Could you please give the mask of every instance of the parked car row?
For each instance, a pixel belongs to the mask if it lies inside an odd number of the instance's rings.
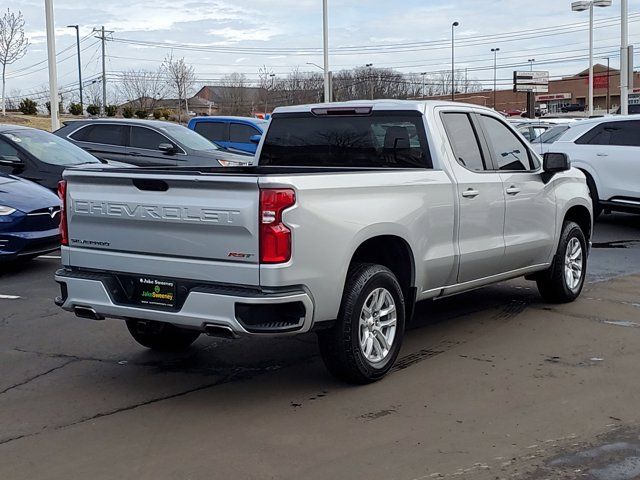
[[[226,132],[234,135],[230,139],[243,141],[228,142],[229,137],[224,138],[226,145],[221,146],[190,129],[168,122],[117,119],[68,121],[53,134],[38,129],[13,125],[0,125],[0,260],[28,259],[59,248],[58,229],[60,206],[59,198],[51,191],[56,191],[65,169],[77,169],[101,167],[167,167],[190,166],[210,168],[247,165],[252,163],[254,151],[262,131],[257,127],[245,132],[245,138],[241,138],[235,125],[247,126],[252,123],[236,117],[219,119]],[[264,121],[256,120],[255,125],[264,125]]]

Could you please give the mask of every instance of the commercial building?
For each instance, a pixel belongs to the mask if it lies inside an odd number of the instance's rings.
[[[536,94],[537,107],[544,106],[549,113],[559,113],[562,106],[566,104],[580,104],[588,108],[589,73],[588,69],[574,75],[549,81],[549,93]],[[614,112],[620,107],[620,71],[598,63],[594,68],[594,109],[599,112]],[[496,111],[526,111],[527,94],[504,89],[495,91]],[[484,90],[479,92],[461,93],[456,93],[456,101],[471,103],[494,108],[494,90]],[[640,88],[637,88],[631,98],[629,103],[640,103]],[[640,72],[635,72],[634,77],[634,85],[640,87]],[[436,99],[447,99],[449,95],[430,97]]]

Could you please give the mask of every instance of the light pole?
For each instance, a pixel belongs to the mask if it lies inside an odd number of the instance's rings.
[[[422,80],[422,96],[423,100],[425,99],[426,95],[425,96],[426,86],[426,78],[427,72],[421,72]]]
[[[589,10],[589,100],[589,117],[593,116],[594,112],[594,108],[593,104],[594,100],[594,91],[593,84],[594,80],[593,61],[593,44],[594,22],[594,6],[603,7],[607,7],[612,5],[612,0],[584,0],[580,1],[574,1],[571,6],[572,11],[580,12]]]
[[[331,100],[330,82],[329,75],[329,66],[328,43],[328,11],[327,0],[323,0],[323,48],[324,70],[324,102],[330,102]]]
[[[621,59],[620,63],[621,95],[621,115],[628,115],[630,77],[629,79],[629,55],[628,14],[628,0],[621,0]]]
[[[49,83],[51,114],[51,123],[52,131],[56,130],[60,127],[58,113],[59,113],[58,102],[57,72],[56,59],[55,36],[53,0],[45,0],[45,8],[46,26]]]
[[[374,86],[373,81],[372,70],[373,64],[369,63],[364,66],[369,69],[369,73],[370,93],[370,99],[373,100],[374,94]]]
[[[533,65],[535,61],[535,59],[528,59],[528,61],[530,64],[530,71],[533,71]]]
[[[451,100],[455,102],[455,42],[454,29],[460,25],[459,21],[452,22],[451,33],[451,52],[452,56],[451,67],[452,85]]]
[[[496,111],[497,99],[497,54],[500,50],[500,48],[492,48],[491,51],[494,55],[494,82],[493,103],[493,107]]]
[[[82,112],[84,112],[83,95],[82,76],[81,71],[81,55],[80,46],[79,29],[79,25],[68,25],[67,28],[73,28],[76,30],[77,50],[78,69],[79,87],[80,103]]]

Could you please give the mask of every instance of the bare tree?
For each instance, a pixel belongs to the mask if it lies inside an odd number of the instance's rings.
[[[6,13],[0,18],[0,63],[2,66],[2,114],[6,115],[5,89],[6,87],[6,67],[23,57],[25,54],[29,43],[27,38],[24,35],[24,29],[25,23],[21,10],[16,14],[7,9]]]
[[[188,115],[188,96],[196,84],[196,79],[194,67],[186,65],[184,58],[174,59],[172,53],[166,57],[162,66],[165,75],[168,80],[172,90],[178,97],[178,112],[179,122],[181,119],[182,101],[184,100],[186,109]]]
[[[155,110],[157,104],[160,99],[164,98],[167,88],[167,84],[164,69],[160,68],[155,71],[140,69],[131,69],[122,73],[120,83],[119,92],[126,100],[131,101],[136,109],[141,110]]]
[[[219,104],[220,113],[231,115],[250,115],[252,108],[252,99],[249,93],[247,80],[245,74],[234,73],[223,76],[221,84]]]

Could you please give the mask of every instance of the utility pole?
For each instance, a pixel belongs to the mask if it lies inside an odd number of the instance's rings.
[[[55,28],[53,4],[53,0],[45,0],[45,8],[47,43],[49,83],[51,114],[51,127],[53,132],[60,127],[59,118],[57,76],[56,54],[55,41]]]
[[[374,86],[372,70],[373,64],[369,63],[365,65],[368,69],[369,73],[368,78],[369,76],[370,90],[370,99],[373,100],[374,96]]]
[[[331,94],[329,72],[328,38],[328,11],[327,0],[323,0],[323,46],[324,68],[324,102],[331,102]]]
[[[422,79],[422,95],[423,101],[425,98],[426,88],[426,78],[427,72],[423,72],[421,73]]]
[[[607,114],[609,114],[611,108],[610,101],[610,57],[607,57]]]
[[[83,112],[84,112],[83,93],[82,77],[81,68],[81,55],[80,44],[79,29],[79,25],[68,25],[67,28],[75,28],[76,31],[77,49],[78,71],[79,85],[80,104]]]
[[[104,117],[106,112],[107,92],[106,63],[106,49],[105,45],[106,41],[106,33],[113,33],[113,31],[106,31],[103,25],[99,30],[94,28],[94,32],[100,32],[100,36],[96,37],[101,40],[102,60],[102,86],[103,88],[102,103],[100,107],[100,115]]]

